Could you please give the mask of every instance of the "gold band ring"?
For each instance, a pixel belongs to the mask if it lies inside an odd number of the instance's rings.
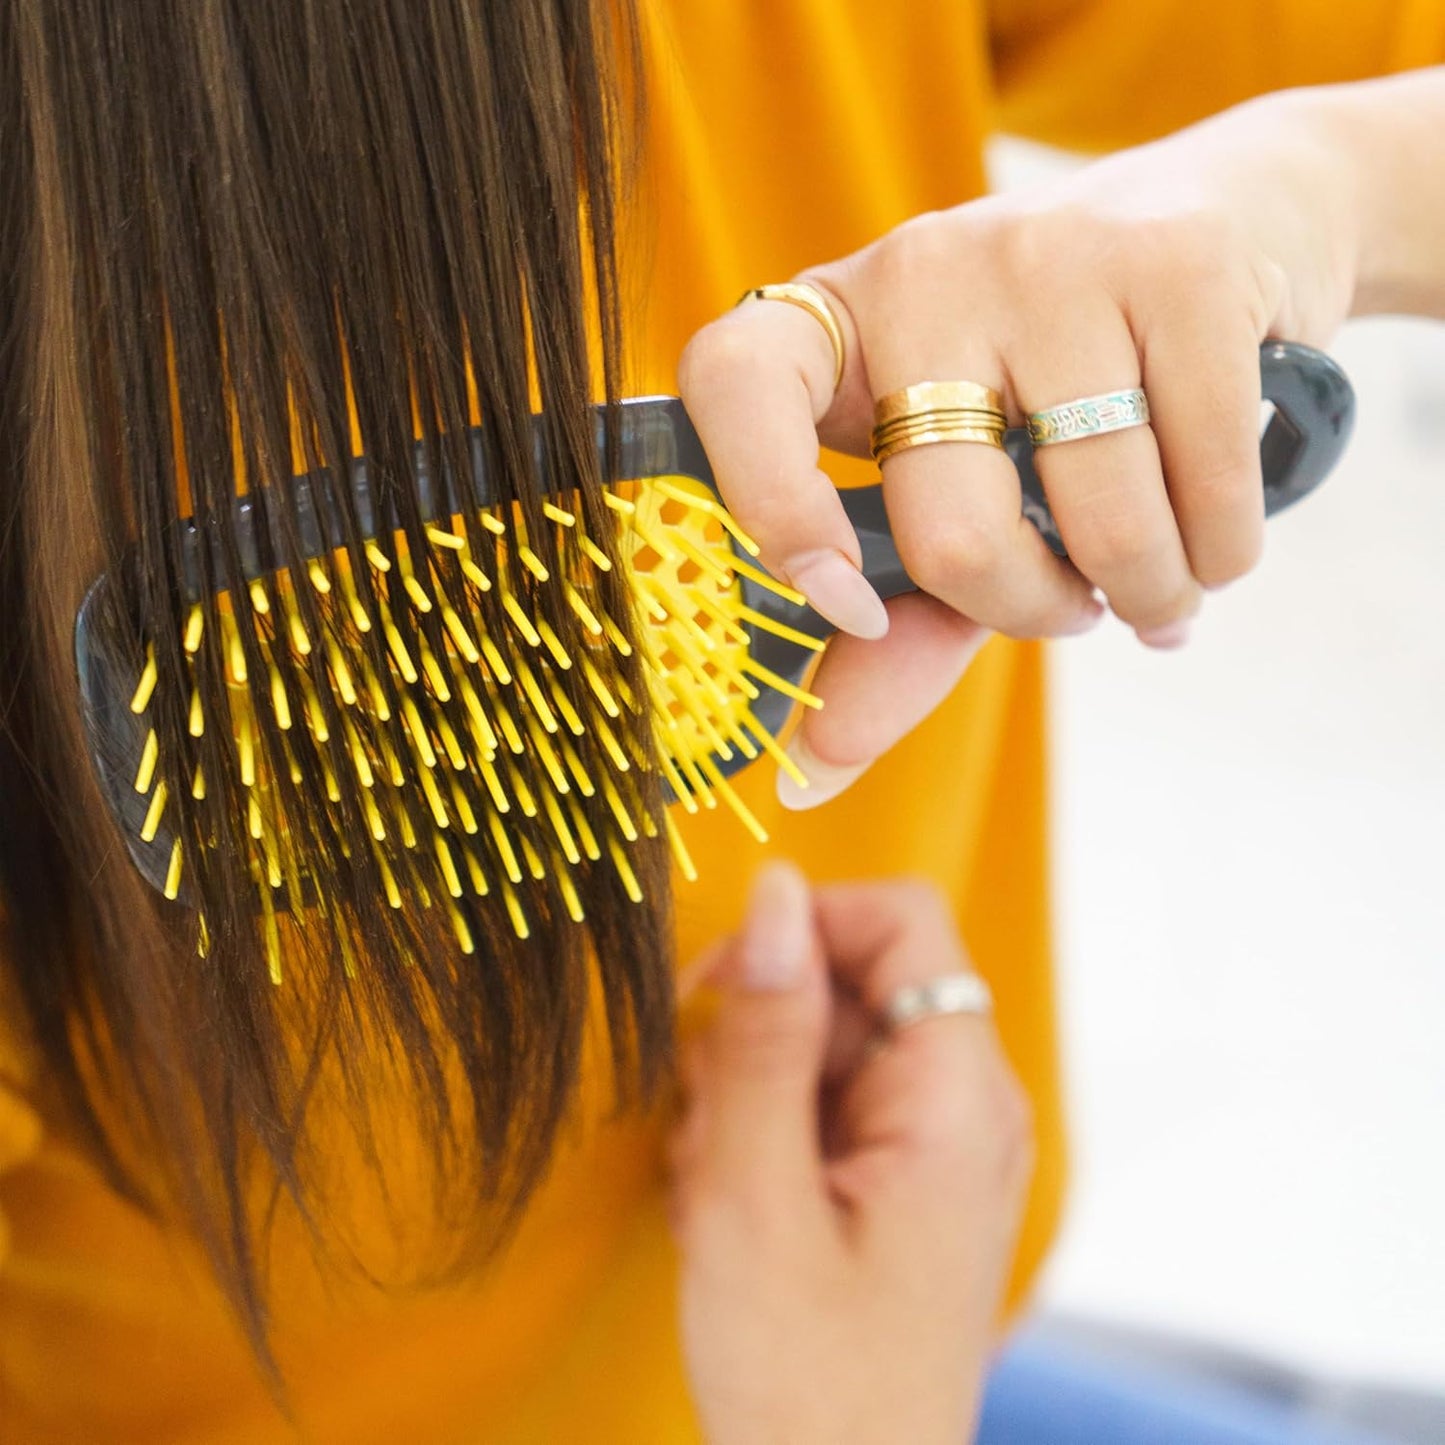
[[[747,290],[737,304],[752,300],[784,302],[803,309],[816,319],[826,332],[833,352],[835,366],[833,386],[835,394],[842,380],[846,359],[842,329],[828,299],[818,288],[806,283],[781,283],[761,286]]]
[[[876,402],[870,448],[875,461],[880,465],[898,452],[917,446],[951,442],[967,442],[1002,448],[1006,422],[1001,396],[995,389],[969,381],[917,383],[885,395]]]

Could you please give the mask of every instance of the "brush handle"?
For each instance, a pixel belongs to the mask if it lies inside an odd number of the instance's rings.
[[[1289,342],[1270,342],[1260,349],[1262,395],[1275,408],[1260,440],[1266,515],[1273,516],[1310,493],[1336,465],[1351,435],[1355,413],[1355,396],[1347,376],[1332,358],[1311,348]],[[889,528],[881,485],[842,491],[843,504],[860,538],[864,573],[883,598],[916,590],[900,559]],[[1067,555],[1033,462],[1033,449],[1024,428],[1007,431],[1003,443],[1020,474],[1023,511],[1058,557]]]

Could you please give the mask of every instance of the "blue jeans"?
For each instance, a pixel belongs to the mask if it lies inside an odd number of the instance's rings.
[[[1190,1375],[1153,1366],[1124,1366],[1077,1349],[1033,1341],[1026,1337],[1010,1346],[995,1364],[986,1393],[977,1445],[1387,1445],[1378,1438],[1311,1421],[1278,1401],[1230,1386],[1204,1383]]]

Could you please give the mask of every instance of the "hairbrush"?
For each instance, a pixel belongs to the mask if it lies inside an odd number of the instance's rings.
[[[586,527],[564,480],[546,474],[543,510],[569,575],[552,577],[511,507],[489,505],[462,526],[463,497],[490,499],[479,432],[467,438],[474,475],[465,491],[418,452],[416,478],[427,551],[403,545],[361,457],[352,463],[348,481],[365,541],[371,607],[362,604],[345,527],[314,474],[284,481],[307,564],[305,577],[275,570],[274,515],[259,496],[237,496],[230,525],[247,586],[223,606],[204,608],[207,536],[190,518],[179,522],[185,596],[176,598],[177,628],[192,686],[184,706],[190,735],[222,727],[247,796],[248,863],[263,909],[295,909],[325,884],[290,826],[274,773],[304,747],[321,761],[340,846],[372,849],[392,907],[404,906],[395,861],[409,853],[406,874],[450,907],[461,947],[474,946],[462,899],[501,901],[517,934],[528,936],[528,889],[540,889],[578,921],[583,916],[572,869],[615,867],[631,897],[641,898],[627,850],[640,836],[666,833],[683,875],[696,876],[670,809],[639,817],[620,784],[633,769],[659,769],[667,796],[687,812],[726,805],[760,841],[766,834],[728,779],[765,752],[796,775],[775,739],[795,705],[819,706],[805,688],[810,666],[833,629],[800,596],[757,565],[758,549],[724,509],[698,437],[678,398],[646,397],[596,411],[597,448],[606,459],[606,512],[636,611],[647,695],[619,684],[611,659],[633,652],[623,620],[608,613],[592,583],[613,564]],[[138,870],[165,897],[195,903],[186,892],[186,847],[167,823],[174,810],[151,711],[157,704],[156,638],[122,645],[100,621],[135,592],[126,563],[93,584],[76,619],[75,646],[86,725],[96,776]],[[1314,489],[1339,459],[1351,431],[1355,398],[1346,376],[1328,356],[1298,345],[1272,342],[1261,349],[1262,392],[1274,411],[1260,439],[1267,513],[1274,514]],[[914,589],[890,536],[880,485],[841,493],[861,542],[864,574],[885,599]],[[562,588],[590,643],[574,656],[529,606],[515,579]],[[1004,437],[1020,476],[1022,509],[1058,555],[1065,555],[1021,428]],[[624,709],[651,719],[654,756],[629,756],[607,723]],[[482,630],[475,602],[496,587],[511,634],[504,649]],[[385,679],[356,645],[370,632],[384,637]],[[304,588],[321,635],[312,636],[295,601]],[[251,646],[242,648],[237,614],[245,608]],[[197,800],[207,785],[198,767],[188,781]],[[280,751],[259,745],[263,730],[282,741]]]

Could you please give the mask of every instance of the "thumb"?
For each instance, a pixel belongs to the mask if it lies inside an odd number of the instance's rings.
[[[708,1192],[787,1202],[821,1197],[823,1175],[818,1132],[818,1089],[823,1066],[831,1006],[823,955],[813,916],[813,902],[807,882],[793,865],[774,863],[757,875],[743,931],[714,977],[720,996],[715,1014],[695,1056],[692,1080],[693,1105],[703,1122],[693,1163],[699,1175],[693,1186]]]

